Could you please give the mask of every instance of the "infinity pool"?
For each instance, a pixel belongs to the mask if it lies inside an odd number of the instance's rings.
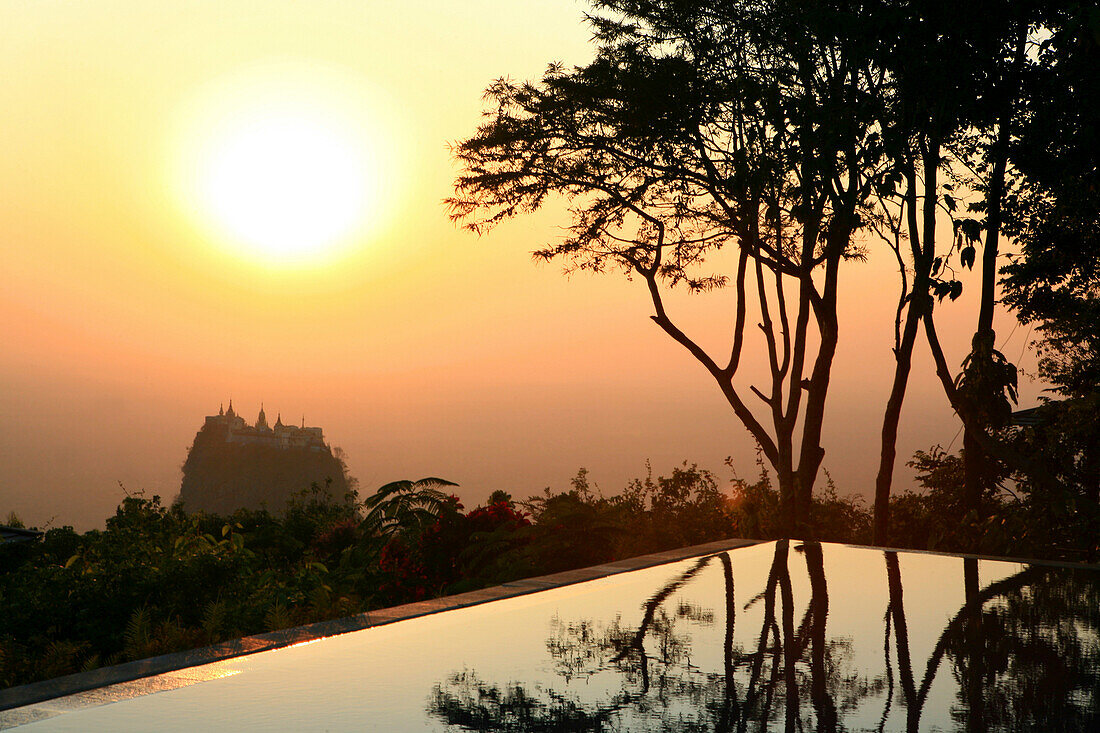
[[[757,545],[408,620],[181,671],[171,689],[73,710],[16,728],[21,731],[201,731],[214,729],[324,731],[812,731],[1100,730],[1100,573],[1095,569],[968,559],[844,546],[780,542]]]

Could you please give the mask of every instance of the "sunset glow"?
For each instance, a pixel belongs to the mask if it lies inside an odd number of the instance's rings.
[[[329,70],[282,64],[248,69],[216,81],[196,97],[182,136],[178,181],[187,215],[217,247],[269,264],[294,266],[313,263],[363,243],[380,217],[379,182],[387,166],[378,150],[392,146],[372,120],[365,89]]]
[[[372,205],[370,161],[361,144],[346,132],[305,115],[290,114],[245,120],[213,145],[201,167],[198,192],[205,213],[237,242],[265,256],[277,259],[295,259],[323,253],[360,225]]]
[[[263,401],[325,427],[366,493],[393,479],[439,476],[456,482],[468,508],[503,487],[519,498],[568,483],[582,465],[610,493],[644,471],[648,459],[657,473],[686,460],[720,471],[727,455],[743,476],[754,476],[755,447],[703,371],[654,325],[645,289],[612,274],[562,276],[560,263],[532,264],[530,252],[561,240],[568,213],[560,200],[477,238],[450,222],[443,200],[455,194],[452,147],[484,123],[483,90],[500,76],[538,80],[550,62],[584,66],[594,57],[583,5],[529,1],[280,3],[118,0],[112,3],[0,3],[0,132],[6,153],[0,167],[0,228],[4,250],[0,300],[0,359],[0,512],[14,511],[29,524],[99,528],[124,496],[119,484],[170,500],[180,491],[182,463],[200,421],[232,395],[252,422]],[[847,268],[840,299],[842,329],[828,410],[827,466],[842,492],[872,487],[884,401],[892,374],[898,263],[885,246],[874,246],[867,261]],[[897,454],[951,442],[959,427],[932,369],[915,365]],[[669,299],[670,313],[691,320],[690,334],[716,351],[726,344],[732,312],[728,290]],[[944,348],[956,367],[970,348],[975,288],[969,282],[960,300],[942,302]],[[1015,362],[1029,333],[1009,321],[997,325],[998,347]],[[746,346],[745,371],[759,364],[760,341]],[[745,385],[761,385],[768,372],[745,372]]]

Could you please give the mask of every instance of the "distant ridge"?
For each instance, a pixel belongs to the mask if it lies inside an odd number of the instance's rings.
[[[250,425],[236,413],[230,400],[228,411],[220,408],[218,414],[207,416],[203,425],[196,435],[183,467],[183,478],[178,501],[186,511],[226,515],[240,509],[267,509],[275,513],[282,512],[291,498],[315,484],[326,492],[331,500],[341,500],[349,489],[346,468],[325,443],[322,428],[301,426],[284,425],[279,414],[274,426],[269,426],[262,404],[255,425]]]

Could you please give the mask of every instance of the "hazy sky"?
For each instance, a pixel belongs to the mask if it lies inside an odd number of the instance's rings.
[[[561,208],[514,221],[479,239],[453,227],[442,205],[455,175],[447,145],[474,132],[484,87],[495,77],[531,78],[552,61],[583,63],[590,53],[582,3],[531,1],[413,2],[64,2],[0,0],[0,419],[0,514],[14,509],[28,522],[98,526],[129,489],[175,496],[185,452],[204,417],[229,399],[250,420],[263,402],[270,417],[322,426],[367,491],[390,480],[436,475],[456,481],[469,507],[500,487],[523,497],[549,485],[562,489],[582,465],[605,492],[616,492],[650,460],[659,473],[686,459],[720,472],[728,455],[745,477],[755,475],[753,446],[702,369],[652,325],[644,291],[613,276],[562,276],[559,265],[534,265],[529,252],[561,234]],[[849,266],[842,282],[841,339],[826,418],[825,465],[843,491],[868,492],[873,485],[882,412],[891,374],[891,322],[897,285],[891,258],[873,253],[868,262]],[[312,165],[332,151],[337,161],[317,173],[329,183],[296,195],[317,194],[319,231],[355,214],[333,248],[317,253],[297,229],[312,223],[280,219],[266,230],[248,212],[267,181],[246,175],[269,165]],[[899,456],[952,440],[958,430],[921,346],[902,423]],[[720,293],[671,301],[703,342],[724,349],[731,297]],[[964,357],[976,311],[967,296],[941,310],[945,345],[956,364]],[[1011,361],[1021,354],[1027,332],[1002,317],[998,341]],[[264,236],[292,250],[275,256],[256,250]],[[1037,386],[1024,383],[1022,405],[1032,405]],[[338,208],[350,190],[362,206]],[[297,157],[289,138],[313,146]]]

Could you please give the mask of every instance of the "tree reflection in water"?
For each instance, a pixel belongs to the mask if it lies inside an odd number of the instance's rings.
[[[887,604],[878,636],[883,642],[883,665],[873,670],[856,668],[854,640],[827,634],[829,593],[821,544],[807,542],[792,546],[804,559],[810,600],[797,609],[789,566],[792,544],[779,541],[763,588],[740,607],[736,604],[734,568],[728,552],[702,558],[668,582],[643,605],[638,627],[624,625],[620,616],[610,621],[551,619],[547,649],[561,687],[515,681],[502,686],[481,680],[475,671],[463,671],[434,688],[428,712],[449,726],[472,731],[755,731],[920,730],[934,681],[955,683],[956,701],[949,712],[924,728],[947,725],[961,731],[1098,730],[1100,721],[1100,590],[1094,571],[1034,565],[981,589],[976,559],[944,559],[944,563],[964,563],[965,602],[944,627],[922,669],[914,670],[899,555],[885,551]],[[720,565],[725,602],[720,610],[704,608],[676,597],[703,569]],[[721,622],[721,668],[705,668],[693,661],[693,627],[711,627]],[[735,623],[755,607],[761,608],[759,631],[748,645],[736,643]],[[620,680],[616,685],[583,687],[584,696],[568,684],[610,676]],[[867,710],[882,703],[869,722]]]
[[[1026,583],[1008,583],[985,603],[971,608],[965,625],[946,637],[944,647],[959,687],[959,700],[950,712],[961,728],[970,731],[998,730],[1009,731],[1099,730],[1100,722],[1100,589],[1095,582],[1082,582],[1081,573],[1064,568],[1053,568]],[[977,585],[977,561],[966,560],[970,568],[968,575],[968,602],[971,596],[970,584]]]

